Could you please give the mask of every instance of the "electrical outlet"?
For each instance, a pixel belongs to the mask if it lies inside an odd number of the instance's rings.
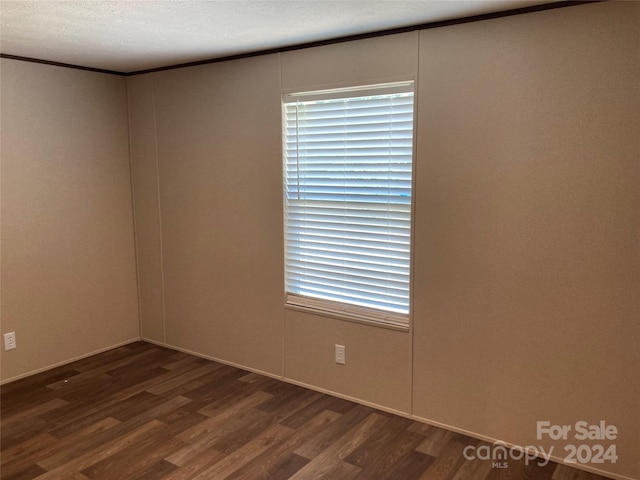
[[[345,365],[346,363],[346,348],[344,345],[340,345],[336,344],[335,347],[335,363]]]
[[[4,333],[4,342],[5,350],[11,350],[16,348],[16,337],[15,332]]]

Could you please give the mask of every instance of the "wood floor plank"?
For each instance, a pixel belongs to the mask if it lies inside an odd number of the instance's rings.
[[[39,418],[32,418],[28,421],[22,422],[14,422],[2,427],[1,432],[1,443],[3,449],[8,449],[27,441],[34,436],[38,435],[47,428],[47,423]]]
[[[109,380],[113,377],[105,373],[93,370],[90,370],[81,372],[49,384],[46,387],[51,390],[57,390],[64,389],[68,391],[72,386],[81,384],[85,389],[88,381],[94,382],[98,384]]]
[[[280,423],[292,429],[297,429],[325,410],[330,410],[333,398],[329,396],[318,394],[313,400],[302,408],[296,411],[295,414],[289,416],[283,419]]]
[[[307,477],[320,480],[331,480],[335,479],[348,480],[355,480],[361,476],[361,468],[349,463],[341,461],[339,461],[330,464],[328,468],[322,470],[315,473],[313,477]]]
[[[220,424],[239,415],[244,412],[252,409],[256,406],[272,397],[272,395],[262,392],[256,392],[256,393],[240,401],[233,406],[225,410],[215,408],[211,409],[207,407],[202,408],[198,412],[208,417],[208,419],[193,427],[188,429],[177,437],[188,442],[192,442],[197,438],[201,437],[216,430]]]
[[[130,479],[143,472],[151,469],[168,455],[180,449],[184,443],[169,435],[162,429],[150,432],[134,444],[125,449],[121,450],[80,471],[90,478],[97,480],[111,480],[115,478]]]
[[[253,383],[253,382],[261,379],[264,378],[263,376],[255,373],[249,373],[239,378],[239,382],[240,381],[248,383]]]
[[[230,428],[226,427],[226,431],[224,435],[218,437],[216,441],[210,446],[228,455],[241,448],[268,429],[273,425],[273,421],[270,415],[255,409],[251,414],[239,422],[237,417],[233,419],[233,427]]]
[[[155,463],[147,468],[140,471],[136,474],[132,476],[127,478],[127,480],[161,480],[167,478],[168,475],[178,469],[176,466],[170,463],[163,460],[158,461],[160,462]]]
[[[447,444],[454,438],[454,432],[449,431],[436,427],[430,427],[425,433],[425,440],[415,449],[419,452],[434,457],[438,457]]]
[[[394,480],[398,479],[407,480],[417,480],[427,469],[433,462],[435,458],[424,454],[413,449],[409,454],[398,460],[396,464],[381,477],[383,480]]]
[[[170,371],[177,369],[191,368],[195,365],[201,365],[207,362],[199,357],[195,357],[181,352],[176,352],[181,355],[177,358],[171,358],[168,362],[163,365],[163,368]],[[217,364],[215,365],[221,366],[221,364]]]
[[[324,410],[301,426],[288,438],[279,445],[272,449],[263,453],[229,476],[227,480],[265,480],[283,475],[283,471],[291,471],[291,476],[296,472],[292,470],[294,464],[301,468],[311,460],[295,453],[296,449],[307,442],[329,425],[340,420],[341,415],[328,410]],[[296,461],[290,465],[292,456],[303,458],[305,461]]]
[[[104,436],[102,433],[119,424],[117,420],[110,418],[106,418],[101,421],[62,439],[55,438],[55,441],[37,450],[30,457],[23,457],[17,460],[2,465],[2,472],[20,471],[25,469],[32,463],[36,463],[49,470],[66,463],[78,456],[104,443]]]
[[[189,450],[194,449],[194,452],[201,452],[207,449],[213,449],[213,445],[226,435],[251,424],[257,418],[264,417],[264,413],[251,409],[235,417],[230,418],[216,425],[201,432],[195,437],[189,436],[185,438],[189,445],[178,451],[175,455],[183,455],[186,453],[182,450]],[[182,433],[177,436],[182,440],[186,440]],[[171,455],[168,459],[170,461],[173,459]]]
[[[105,418],[109,418],[113,415],[117,415],[122,419],[128,420],[123,428],[133,428],[154,419],[158,416],[163,415],[190,402],[186,397],[177,397],[170,402],[163,398],[153,396],[148,398],[154,399],[148,404],[142,403],[135,404],[129,407],[135,410],[136,414],[132,416],[130,410],[126,408],[120,411],[118,402],[114,400],[107,401],[107,407],[101,409],[99,403],[91,414],[80,416],[75,422],[69,421],[66,415],[67,421],[61,425],[50,431],[54,436],[61,437],[69,435],[76,431],[89,426]],[[129,406],[129,403],[124,403],[123,407]]]
[[[464,445],[451,439],[444,447],[434,461],[420,478],[422,480],[446,480],[453,476],[466,460],[463,455]]]
[[[342,414],[345,414],[355,408],[358,404],[341,398],[335,397],[331,397],[330,405],[326,409]]]
[[[50,445],[57,442],[56,438],[47,433],[40,433],[15,446],[2,450],[0,457],[1,458],[2,468],[5,469],[7,464],[14,462],[20,458],[33,456],[37,452]]]
[[[451,480],[466,480],[485,479],[492,469],[492,462],[487,460],[482,460],[475,458],[472,460],[466,460],[456,472]]]
[[[291,413],[296,411],[311,403],[322,394],[309,390],[303,389],[296,389],[275,394],[271,399],[263,403],[258,407],[261,411],[270,412],[278,411],[285,417]],[[269,392],[270,389],[266,388],[265,391],[273,394],[273,392]]]
[[[139,415],[150,409],[163,404],[166,400],[165,398],[154,395],[147,392],[141,392],[138,394],[127,398],[121,401],[113,402],[106,408],[101,410],[100,414],[115,418],[121,421],[126,421]]]
[[[272,379],[265,377],[258,381],[250,383],[240,382],[238,376],[232,376],[227,373],[221,378],[216,379],[212,378],[214,375],[209,376],[208,383],[204,384],[184,393],[184,395],[194,400],[194,402],[200,404],[202,409],[208,409],[207,416],[214,416],[219,411],[223,411],[233,407],[246,398],[258,392],[265,394],[263,387],[271,383]],[[202,390],[208,391],[204,394]],[[272,394],[268,394],[270,399]]]
[[[357,478],[361,472],[361,468],[349,463],[336,459],[332,459],[322,463],[318,462],[313,464],[309,463],[304,467],[296,472],[293,476],[289,477],[289,480],[305,480],[314,479],[331,480],[335,479],[346,480],[351,480]]]
[[[205,447],[197,451],[193,450],[187,452],[192,455],[180,458],[177,463],[174,461],[169,463],[180,466],[162,480],[190,480],[214,464],[224,459],[226,455],[211,448]]]
[[[243,466],[257,456],[280,442],[284,439],[292,435],[292,430],[279,424],[274,424],[268,429],[245,444],[222,460],[216,463],[195,477],[194,480],[209,480],[213,478],[225,478],[235,471]]]
[[[249,392],[235,392],[229,395],[223,392],[222,397],[209,401],[200,408],[198,412],[212,419],[216,418],[222,420],[230,417],[246,409],[254,409],[274,396],[261,390],[245,394]],[[204,400],[199,400],[201,404]]]
[[[421,434],[405,431],[411,425],[412,421],[408,419],[400,417],[394,417],[389,419],[381,426],[380,431],[365,440],[350,454],[344,460],[362,468],[365,464],[368,468],[380,461],[382,457],[388,453],[390,444],[395,447],[397,438],[402,434],[411,435],[412,445],[409,450],[413,450],[424,438]],[[373,471],[368,473],[373,476]]]
[[[303,447],[295,452],[308,458],[312,458],[312,461],[290,478],[296,480],[301,480],[307,478],[321,478],[327,475],[333,469],[334,465],[341,462],[371,436],[378,432],[380,428],[388,422],[388,418],[373,412],[369,412],[368,415],[347,431],[342,434],[338,437],[326,448],[319,452]],[[357,471],[360,472],[360,466]],[[347,413],[342,420],[348,415]]]
[[[2,478],[8,480],[29,480],[38,477],[47,472],[43,468],[37,465],[33,464],[29,464],[26,468],[18,472],[2,471]]]
[[[132,396],[137,395],[165,381],[173,379],[194,368],[197,363],[184,363],[170,370],[165,369],[165,365],[158,365],[156,372],[155,370],[156,375],[151,375],[147,374],[144,378],[136,382],[132,382],[126,386],[122,386],[111,393],[111,396],[116,399],[125,399]]]
[[[173,378],[157,384],[147,389],[147,391],[155,395],[159,395],[164,394],[197,378],[206,376],[219,368],[217,364],[212,363],[208,363],[183,373]]]
[[[30,475],[27,472],[31,471],[35,466],[35,455],[42,450],[55,444],[57,439],[45,433],[37,435],[14,447],[2,452],[1,468],[3,476],[7,478],[19,478]]]
[[[129,357],[125,357],[115,362],[97,368],[96,370],[107,373],[116,377],[123,375],[138,374],[147,370],[152,370],[157,368],[163,366],[166,361],[166,349],[159,347],[152,347],[134,354]]]
[[[207,403],[211,403],[219,400],[220,398],[229,393],[235,393],[243,391],[246,387],[246,383],[239,384],[238,379],[247,374],[247,372],[227,365],[223,365],[209,375],[209,381],[201,386],[191,391],[188,396],[194,400],[198,400]]]
[[[279,461],[275,462],[271,468],[267,466],[259,473],[251,478],[255,480],[269,479],[270,480],[286,480],[306,465],[309,461],[309,460],[294,453],[290,453]],[[234,480],[235,476],[230,476],[227,480]]]
[[[110,365],[120,360],[131,362],[135,354],[139,349],[135,343],[132,343],[127,345],[115,348],[103,353],[78,360],[70,364],[77,372],[94,371],[98,371],[102,372],[106,366]],[[140,347],[148,348],[151,346],[144,342],[135,342],[140,344]]]
[[[491,461],[464,459],[464,447],[482,445],[479,440],[323,394],[275,379],[148,343],[136,342],[1,386],[0,480],[315,480],[319,479],[338,480],[604,480],[602,477],[550,462],[545,466],[510,459],[506,468],[499,468]]]
[[[198,464],[202,464],[203,460],[207,463],[212,463],[208,459],[215,457],[217,461],[226,456],[225,454],[214,449],[208,444],[202,441],[201,443],[189,444],[164,458],[171,463],[179,467],[186,467],[189,465]]]
[[[4,410],[15,403],[21,402],[25,399],[31,397],[35,391],[45,391],[46,385],[56,381],[78,373],[79,372],[70,364],[51,369],[47,371],[2,385],[3,402],[2,403],[2,415],[6,414]],[[19,404],[19,409],[23,406]]]
[[[331,447],[335,445],[337,439],[342,439],[354,430],[360,428],[360,424],[370,422],[376,423],[387,421],[386,417],[380,415],[370,408],[359,405],[343,415],[340,422],[334,423],[296,450],[296,453],[310,459],[314,459]]]
[[[2,417],[0,424],[3,427],[7,427],[9,424],[14,423],[28,421],[43,414],[60,408],[69,404],[70,403],[60,398],[52,398],[52,399],[25,409],[7,415]]]
[[[156,420],[152,420],[126,435],[119,437],[84,454],[47,472],[39,477],[39,480],[66,480],[68,474],[80,472],[105,459],[140,442],[144,437],[157,430],[161,429],[163,425]],[[42,467],[44,462],[38,462]]]
[[[415,447],[421,442],[423,438],[419,433],[403,431],[395,435],[391,436],[382,435],[388,440],[380,443],[378,448],[374,448],[374,454],[370,456],[371,460],[362,464],[355,464],[362,469],[361,477],[371,480],[376,479],[383,479],[393,470],[395,466],[415,451]],[[359,449],[363,448],[362,444]],[[348,461],[348,458],[344,460]]]
[[[84,402],[76,402],[70,403],[68,407],[61,408],[57,410],[52,415],[48,415],[42,420],[46,420],[48,424],[47,431],[54,436],[58,438],[66,437],[78,431],[88,428],[97,423],[110,417],[110,412],[114,411],[114,406],[118,401],[106,399],[101,402],[93,402],[89,404]]]
[[[198,410],[199,405],[194,405],[193,401],[181,406],[163,415],[159,415],[157,419],[168,426],[173,431],[175,436],[178,436],[186,430],[204,421],[209,418],[199,413]]]

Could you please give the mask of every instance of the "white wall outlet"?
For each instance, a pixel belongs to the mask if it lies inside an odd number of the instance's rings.
[[[16,337],[15,332],[4,333],[4,344],[5,350],[11,350],[16,348]]]
[[[335,363],[345,365],[346,363],[346,348],[344,345],[340,345],[336,344],[335,347]]]

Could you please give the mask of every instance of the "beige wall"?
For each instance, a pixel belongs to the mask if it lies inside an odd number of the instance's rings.
[[[126,80],[115,76],[1,59],[2,211],[2,303],[2,333],[16,331],[18,349],[1,353],[3,381],[56,365],[139,337],[127,127]]]
[[[613,2],[524,15],[421,32],[414,300],[414,415],[521,445],[549,445],[536,439],[536,420],[565,424],[605,421],[620,428],[617,465],[600,465],[604,470],[636,478],[640,475],[639,313],[640,309],[640,179],[639,2]],[[557,456],[566,456],[559,442],[554,442]]]
[[[277,55],[164,72],[129,80],[136,217],[144,220],[137,224],[143,337],[156,341],[165,338],[168,345],[276,375],[282,375],[283,312],[282,211],[281,194],[279,64]],[[158,201],[160,206],[162,272],[157,267],[159,239],[154,236],[159,227],[157,219]],[[162,323],[162,296],[158,281],[164,275],[164,331]],[[159,199],[156,186],[156,163],[159,176]],[[148,144],[155,141],[157,152]]]
[[[138,244],[139,257],[159,258],[155,161],[158,169],[166,329],[162,328],[157,259],[145,267],[153,281],[140,283],[142,299],[147,288],[154,305],[141,323],[153,341],[166,335],[166,344],[245,366],[484,437],[521,445],[544,444],[535,438],[537,420],[565,423],[606,421],[619,427],[618,463],[599,467],[613,475],[637,477],[638,420],[638,301],[634,298],[639,286],[638,241],[638,19],[639,4],[608,2],[308,49],[257,58],[158,73],[130,80],[132,122],[137,218],[154,217],[148,239]],[[415,78],[418,93],[413,326],[410,332],[395,331],[283,309],[280,92]],[[347,345],[347,366],[337,366],[332,358],[335,343]],[[157,154],[151,146],[136,159],[137,136],[143,144],[156,139]],[[563,458],[562,444],[556,444],[555,457]],[[136,164],[147,171],[137,180]],[[140,193],[137,182],[150,182]]]
[[[137,260],[139,308],[140,318],[140,333],[143,338],[160,343],[165,343],[163,265],[162,260],[161,233],[155,116],[154,84],[152,75],[140,75],[127,78],[130,142],[131,175],[134,187],[135,233]]]

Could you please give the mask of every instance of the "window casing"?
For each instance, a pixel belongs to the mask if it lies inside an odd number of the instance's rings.
[[[413,81],[391,84],[283,95],[283,126],[285,225],[285,284],[287,305],[395,327],[409,327],[410,291],[414,99]]]

